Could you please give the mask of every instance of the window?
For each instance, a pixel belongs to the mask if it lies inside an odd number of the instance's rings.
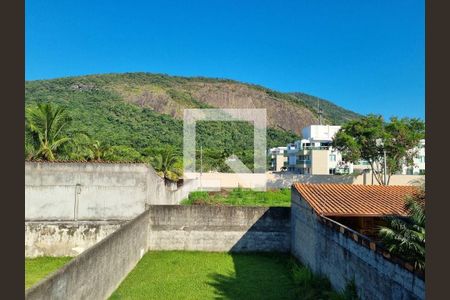
[[[299,161],[308,161],[310,160],[310,156],[308,155],[299,155]]]
[[[329,160],[335,162],[336,160],[336,155],[334,154],[330,154],[329,156]]]

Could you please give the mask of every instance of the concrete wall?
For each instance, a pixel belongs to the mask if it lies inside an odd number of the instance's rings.
[[[289,252],[290,246],[290,217],[289,208],[237,207],[180,206],[152,205],[143,213],[85,251],[59,270],[26,291],[26,299],[106,299],[134,267],[147,250],[171,250],[175,249],[211,251],[274,251]],[[75,232],[84,231],[78,227]],[[34,223],[28,226],[33,227]]]
[[[411,266],[393,258],[389,254],[378,249],[374,243],[370,243],[359,235],[344,227],[329,221],[317,215],[305,200],[304,201],[296,190],[292,188],[291,233],[291,251],[293,255],[315,272],[324,275],[329,278],[333,287],[338,290],[343,290],[348,282],[354,278],[360,299],[377,299],[381,300],[392,299],[425,299],[425,285],[422,275],[414,272]]]
[[[108,298],[121,282],[134,267],[147,250],[149,234],[149,219],[148,210],[133,220],[123,226],[115,232],[81,254],[66,265],[36,285],[26,290],[25,299],[104,299]]]
[[[187,181],[181,188],[177,188],[175,183],[167,187],[162,179],[158,176],[153,169],[144,164],[79,163],[51,163],[25,162],[25,220],[126,220],[131,219],[144,211],[146,204],[176,204],[186,197],[189,192],[196,188],[196,182]]]
[[[149,250],[187,250],[210,251],[266,251],[289,252],[290,246],[290,208],[251,207],[217,206],[152,206],[150,210],[150,231]]]
[[[267,188],[289,188],[294,182],[307,183],[333,183],[356,184],[364,184],[364,176],[360,175],[356,176],[352,175],[307,175],[295,174],[288,172],[269,172],[265,174],[246,174],[224,173],[211,172],[211,173],[202,173],[202,185],[204,189],[215,190],[219,188],[238,188],[236,187],[250,188],[252,183],[256,181],[262,181],[263,179],[267,179]],[[412,185],[414,181],[425,177],[420,175],[393,175],[390,181],[390,185]],[[371,176],[369,173],[366,177],[366,184],[371,184]],[[192,178],[199,178],[199,173],[191,174]],[[374,184],[377,184],[376,180],[374,178]]]
[[[70,221],[60,222],[56,221],[44,222],[25,222],[25,257],[48,256],[76,256],[95,244],[99,242],[107,236],[119,229],[126,221],[82,221],[78,222]]]

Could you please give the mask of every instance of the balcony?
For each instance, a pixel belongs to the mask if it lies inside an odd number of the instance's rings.
[[[306,146],[302,148],[305,150],[329,150],[330,146]]]

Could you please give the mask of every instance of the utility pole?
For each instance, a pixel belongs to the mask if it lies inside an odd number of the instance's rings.
[[[200,145],[200,189],[202,192],[202,145]]]
[[[384,147],[383,146],[384,160],[384,185],[388,184],[387,183],[387,168],[386,155],[386,151]]]
[[[322,125],[322,111],[320,107],[320,102],[321,101],[317,100],[318,111],[319,121],[319,125]]]

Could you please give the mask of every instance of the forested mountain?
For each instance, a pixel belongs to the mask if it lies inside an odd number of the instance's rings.
[[[268,147],[285,145],[298,138],[302,128],[318,122],[317,112],[307,95],[281,93],[263,87],[230,80],[195,77],[178,77],[159,74],[139,73],[93,75],[46,80],[26,81],[25,86],[25,103],[27,107],[49,102],[65,108],[72,120],[71,126],[65,129],[69,136],[82,132],[108,146],[122,145],[136,149],[142,156],[153,149],[170,146],[179,152],[182,147],[182,117],[184,108],[266,108],[269,128],[267,141]],[[208,157],[222,158],[232,154],[244,157],[243,161],[248,165],[252,163],[253,139],[253,126],[244,122],[199,122],[197,139],[203,146],[207,154],[205,164],[215,164],[208,161]],[[327,102],[327,106],[323,106],[325,123],[340,122],[359,116]]]

